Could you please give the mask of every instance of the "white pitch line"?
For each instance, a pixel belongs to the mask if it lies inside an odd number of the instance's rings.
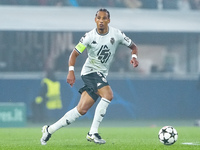
[[[188,145],[200,145],[200,144],[196,143],[183,143],[181,144]]]

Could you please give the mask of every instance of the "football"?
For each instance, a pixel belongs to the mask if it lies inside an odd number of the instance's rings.
[[[175,128],[174,128],[171,126],[165,126],[161,128],[158,134],[158,137],[161,143],[163,143],[165,145],[171,145],[175,143],[177,141],[178,137],[178,133]]]

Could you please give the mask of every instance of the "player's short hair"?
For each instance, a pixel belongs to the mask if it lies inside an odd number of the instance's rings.
[[[104,8],[100,8],[96,13],[95,17],[96,15],[97,17],[98,12],[102,11],[107,13],[108,15],[109,20],[110,18],[110,14],[108,10]]]

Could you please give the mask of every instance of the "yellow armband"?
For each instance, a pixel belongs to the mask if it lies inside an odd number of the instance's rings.
[[[76,47],[76,51],[77,49],[81,54],[85,49],[86,47],[81,43],[80,42],[76,45],[75,49]]]

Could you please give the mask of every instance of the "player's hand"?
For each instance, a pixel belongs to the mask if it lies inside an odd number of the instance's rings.
[[[72,87],[75,82],[75,78],[74,71],[69,71],[67,77],[67,83],[69,83],[71,87]]]
[[[133,67],[137,67],[139,64],[139,63],[136,58],[133,57],[130,62],[133,66]]]

